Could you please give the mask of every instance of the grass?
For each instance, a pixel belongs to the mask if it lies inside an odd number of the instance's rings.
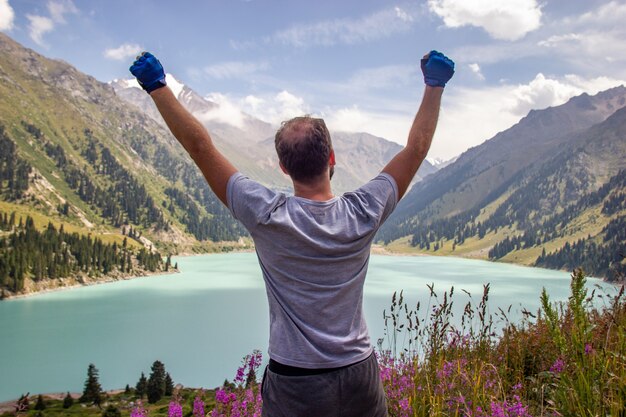
[[[586,210],[570,222],[564,230],[564,236],[550,241],[540,246],[535,246],[530,248],[513,251],[501,258],[500,261],[532,266],[545,248],[546,253],[550,253],[559,250],[567,243],[574,243],[580,239],[584,239],[590,236],[598,238],[601,234],[602,228],[606,226],[611,219],[601,213],[601,206],[597,206]]]
[[[516,234],[514,230],[510,228],[500,228],[497,233],[491,232],[485,235],[484,239],[480,239],[476,236],[466,239],[463,244],[458,244],[453,248],[453,240],[441,239],[439,248],[435,252],[433,242],[430,250],[423,249],[411,246],[411,235],[401,238],[389,243],[385,248],[391,252],[401,254],[421,254],[437,256],[454,256],[478,259],[488,259],[488,252],[491,247],[508,236]]]
[[[545,247],[546,254],[562,248],[567,242],[572,243],[589,236],[593,238],[600,239],[602,228],[609,224],[610,218],[601,213],[602,206],[598,205],[584,211],[578,216],[568,223],[563,231],[564,236],[547,242],[541,245],[513,251],[502,257],[498,261],[529,266],[533,266]],[[434,250],[434,243],[431,243],[431,250],[411,246],[411,236],[406,236],[389,243],[384,248],[392,253],[405,254],[421,254],[437,256],[455,256],[467,258],[488,260],[488,252],[494,245],[508,237],[516,236],[521,233],[511,226],[498,228],[497,232],[490,231],[481,239],[476,236],[469,237],[461,244],[454,245],[452,240],[442,239],[439,243],[438,250]],[[488,206],[484,211],[490,211],[494,207]],[[479,217],[484,216],[483,211]]]
[[[45,230],[50,221],[58,230],[62,224],[65,231],[69,233],[77,233],[82,235],[86,235],[90,234],[94,237],[101,239],[105,243],[109,244],[116,243],[121,246],[125,237],[123,234],[103,230],[93,231],[68,222],[64,222],[55,217],[49,216],[34,208],[23,204],[16,204],[4,201],[0,201],[0,213],[4,212],[8,214],[15,212],[17,222],[21,216],[25,220],[27,216],[32,217],[36,228],[40,230]],[[133,239],[128,238],[126,243],[131,247],[139,249],[144,246]]]
[[[111,394],[107,394],[104,401],[100,407],[90,404],[86,404],[78,402],[78,395],[73,395],[76,397],[72,406],[68,408],[63,408],[63,400],[44,396],[44,400],[46,407],[41,413],[42,416],[49,417],[70,417],[74,416],[89,417],[101,417],[104,411],[109,405],[113,405],[120,411],[122,416],[126,417],[130,416],[132,409],[136,406],[138,398],[134,395],[134,389],[128,393],[122,392]],[[190,415],[193,408],[193,402],[196,396],[201,396],[208,410],[215,407],[215,390],[204,390],[189,388],[185,388],[178,391],[179,400],[183,408],[183,415]],[[165,397],[153,404],[149,404],[145,399],[141,403],[150,417],[163,417],[168,416],[168,411],[169,405],[172,400],[172,397]],[[24,412],[20,412],[18,415],[26,417],[34,417],[38,416],[39,411],[34,409],[37,400],[37,396],[29,396],[30,409]],[[3,412],[0,417],[13,417],[17,414],[13,412]]]
[[[525,319],[518,323],[509,323],[506,311],[500,311],[494,316],[488,313],[489,285],[485,286],[483,297],[477,305],[468,302],[458,325],[452,325],[453,290],[437,295],[431,288],[431,303],[425,308],[409,309],[401,296],[394,295],[390,312],[387,316],[387,347],[381,357],[381,371],[388,398],[390,416],[464,416],[481,417],[623,416],[626,409],[626,300],[623,286],[617,294],[587,294],[584,277],[580,270],[572,274],[570,299],[564,304],[553,304],[544,290],[540,314],[524,311]],[[498,321],[502,324],[501,331],[496,331]],[[409,340],[400,346],[397,340]]]

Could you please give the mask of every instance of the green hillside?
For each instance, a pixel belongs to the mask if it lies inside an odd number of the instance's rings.
[[[217,242],[238,240],[245,232],[213,194],[195,165],[173,137],[159,124],[117,97],[111,87],[77,71],[66,63],[45,58],[0,34],[0,198],[0,207],[4,215],[25,219],[30,216],[36,229],[46,229],[49,224],[108,243],[119,245],[128,237],[130,250],[164,251],[163,255],[184,251],[207,251],[220,246]],[[22,232],[16,223],[6,227],[2,236],[9,240]],[[27,279],[36,277],[31,265],[23,273]],[[0,256],[10,257],[11,249],[0,249]]]
[[[626,107],[616,111],[605,120],[584,129],[573,130],[555,139],[546,138],[540,147],[551,151],[539,154],[532,144],[529,151],[523,150],[521,138],[507,131],[497,138],[468,153],[491,156],[490,163],[481,171],[474,171],[478,165],[467,155],[416,186],[379,236],[394,250],[409,245],[410,251],[488,259],[569,270],[581,266],[590,274],[611,279],[626,270],[623,256],[626,252],[626,208],[624,204],[626,189]],[[592,98],[574,99],[559,110],[549,109],[542,112],[559,114],[564,121],[579,113],[581,101],[591,105],[583,109],[614,108],[612,103],[624,104],[623,98],[617,99],[626,89],[619,87]],[[539,131],[545,123],[535,123],[547,117],[536,111],[532,121],[530,117],[513,128],[524,132]],[[513,148],[517,153],[513,159],[523,161],[523,167],[510,168]],[[499,153],[507,145],[512,149],[510,153]]]

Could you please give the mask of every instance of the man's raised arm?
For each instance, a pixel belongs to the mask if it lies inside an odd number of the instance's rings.
[[[226,190],[228,180],[237,170],[218,150],[214,145],[209,134],[202,124],[182,106],[173,93],[165,84],[165,74],[159,61],[149,53],[142,53],[130,68],[131,73],[136,76],[139,83],[150,95],[170,130],[192,158],[200,169],[214,193],[223,203],[227,205]]]
[[[402,198],[421,164],[428,153],[437,124],[442,95],[446,83],[454,73],[454,63],[442,54],[436,51],[432,51],[421,60],[421,66],[426,86],[422,102],[411,127],[408,137],[407,144],[385,167],[382,171],[392,176],[396,181],[398,188],[398,199]]]

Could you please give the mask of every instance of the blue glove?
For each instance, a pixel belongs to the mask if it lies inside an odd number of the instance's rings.
[[[424,81],[426,85],[436,87],[445,87],[445,85],[452,77],[454,73],[454,62],[438,51],[433,50],[426,57],[421,60],[421,67],[424,77]]]
[[[143,52],[136,60],[129,69],[132,74],[136,77],[138,82],[147,93],[151,93],[153,91],[166,85],[164,69],[158,59],[148,52]]]

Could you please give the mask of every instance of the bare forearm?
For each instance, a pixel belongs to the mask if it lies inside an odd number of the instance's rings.
[[[444,89],[440,87],[434,87],[426,86],[421,104],[412,124],[407,141],[406,150],[421,163],[426,156],[430,147],[434,135],[438,120],[442,94]]]
[[[192,157],[195,161],[195,155],[202,153],[202,149],[209,148],[213,146],[211,139],[204,126],[180,104],[169,87],[165,87],[153,91],[150,95],[171,132]]]
[[[181,105],[168,87],[164,87],[153,91],[150,94],[158,109],[172,133],[190,155],[203,174],[212,190],[223,203],[227,205],[226,191],[228,180],[237,170],[219,151],[214,145],[209,134],[202,124]]]
[[[383,171],[394,178],[398,187],[398,198],[402,198],[427,154],[430,147],[437,123],[443,88],[426,86],[421,104],[412,124],[408,137],[407,144],[386,166]]]

